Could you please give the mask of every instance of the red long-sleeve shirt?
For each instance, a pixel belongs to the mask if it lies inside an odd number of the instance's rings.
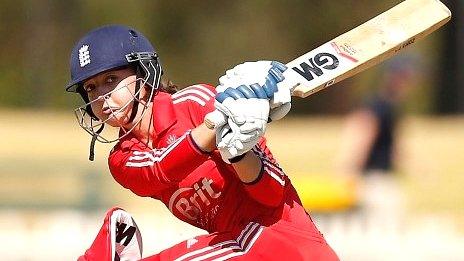
[[[153,107],[154,133],[152,137],[154,149],[149,148],[129,134],[112,149],[109,158],[110,170],[116,181],[136,194],[161,200],[175,216],[184,221],[210,232],[225,231],[242,227],[252,221],[270,225],[281,219],[296,220],[301,219],[301,225],[311,226],[294,189],[266,146],[266,142],[263,137],[252,151],[260,157],[263,165],[259,178],[251,184],[241,182],[232,166],[223,162],[218,152],[206,153],[199,149],[191,137],[190,130],[201,124],[206,114],[214,110],[215,88],[208,85],[202,84],[188,87],[173,95],[161,92],[155,96]]]

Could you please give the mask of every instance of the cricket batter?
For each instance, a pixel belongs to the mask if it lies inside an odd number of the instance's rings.
[[[287,67],[277,62],[262,61],[238,65],[222,76],[218,88],[205,84],[196,84],[173,93],[172,86],[161,81],[163,70],[157,53],[149,41],[137,31],[126,26],[112,25],[94,29],[77,42],[71,53],[71,80],[66,87],[67,91],[79,93],[86,104],[76,109],[80,126],[92,135],[91,158],[95,140],[109,142],[113,140],[103,136],[103,129],[106,124],[119,129],[118,141],[110,153],[108,161],[111,174],[120,185],[138,195],[162,201],[174,216],[209,233],[182,242],[143,260],[339,260],[305,211],[293,186],[272,155],[263,136],[268,120],[277,120],[285,116],[290,107],[290,90],[279,84]],[[100,232],[92,245],[79,260],[139,260],[142,256],[141,251],[129,251],[124,249],[131,246],[138,237],[129,236],[126,224],[118,223],[116,231],[109,223],[114,209],[109,213]],[[206,115],[216,109],[228,118],[226,123],[211,130],[203,122]]]

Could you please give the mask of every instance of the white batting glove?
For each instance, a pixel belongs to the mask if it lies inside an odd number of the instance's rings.
[[[225,162],[230,163],[230,159],[242,155],[255,146],[260,137],[264,135],[266,128],[269,115],[269,102],[265,99],[249,98],[251,99],[243,98],[235,99],[231,97],[228,97],[220,103],[217,99],[215,103],[216,110],[223,114],[227,120],[227,123],[216,129],[216,143],[222,157]]]
[[[264,90],[267,97],[270,101],[270,106],[271,110],[270,115],[270,120],[278,120],[284,117],[289,111],[291,107],[291,87],[284,80],[283,72],[286,70],[286,66],[278,62],[268,61],[259,61],[255,62],[247,62],[240,64],[229,70],[219,79],[220,84],[217,88],[217,92],[222,92],[229,88],[236,88],[241,85],[245,85],[259,87]]]
[[[249,133],[254,131],[258,131],[264,133],[267,123],[269,115],[269,104],[267,100],[254,98],[248,99],[244,98],[240,98],[236,100],[230,97],[224,100],[223,102],[215,101],[215,108],[226,116],[239,126],[240,133]]]
[[[256,131],[248,134],[244,134],[240,132],[240,127],[236,124],[229,118],[228,123],[216,129],[216,143],[222,157],[223,161],[230,164],[233,159],[245,154],[255,146],[264,133]]]

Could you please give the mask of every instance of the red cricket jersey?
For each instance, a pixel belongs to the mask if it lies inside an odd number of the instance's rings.
[[[206,153],[199,149],[190,136],[190,130],[201,124],[206,114],[214,110],[215,88],[209,85],[202,84],[188,87],[172,95],[161,92],[154,97],[153,109],[154,133],[152,138],[154,149],[149,148],[133,137],[129,135],[119,142],[110,153],[109,160],[110,170],[116,181],[139,196],[151,197],[162,201],[177,218],[210,232],[220,232],[241,229],[251,222],[256,222],[267,227],[281,220],[289,221],[297,227],[318,232],[303,208],[296,192],[289,180],[277,163],[268,149],[264,137],[253,150],[259,157],[264,165],[258,178],[254,183],[246,184],[239,179],[232,165],[223,162],[218,151]]]

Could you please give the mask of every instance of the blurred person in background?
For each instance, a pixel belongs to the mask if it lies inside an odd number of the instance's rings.
[[[150,42],[140,33],[129,27],[112,25],[95,29],[80,39],[73,49],[71,55],[71,80],[65,89],[80,94],[86,104],[75,110],[80,126],[92,135],[90,159],[93,159],[93,148],[95,141],[109,142],[117,141],[108,158],[110,172],[119,184],[137,195],[162,201],[175,217],[210,233],[189,239],[146,259],[149,260],[225,260],[229,259],[252,260],[339,260],[305,211],[293,186],[270,152],[263,137],[268,119],[277,120],[285,116],[290,108],[290,88],[280,85],[286,66],[277,62],[263,61],[240,64],[228,71],[220,80],[220,85],[216,88],[207,84],[193,85],[173,94],[173,85],[161,82],[162,68],[158,56]],[[79,260],[136,260],[142,257],[142,244],[140,234],[130,215],[118,208],[114,208],[109,211],[102,227],[94,243]],[[206,115],[216,109],[228,121],[210,130],[203,122]],[[104,136],[103,128],[106,124],[119,129],[119,137],[114,140]]]
[[[415,85],[417,77],[416,58],[411,55],[403,55],[394,58],[386,63],[375,92],[366,98],[363,104],[348,115],[345,122],[341,150],[337,164],[338,172],[356,184],[359,203],[364,217],[363,222],[371,229],[398,229],[405,199],[401,190],[395,170],[395,159],[397,155],[397,127],[401,114],[400,110],[409,93]]]

